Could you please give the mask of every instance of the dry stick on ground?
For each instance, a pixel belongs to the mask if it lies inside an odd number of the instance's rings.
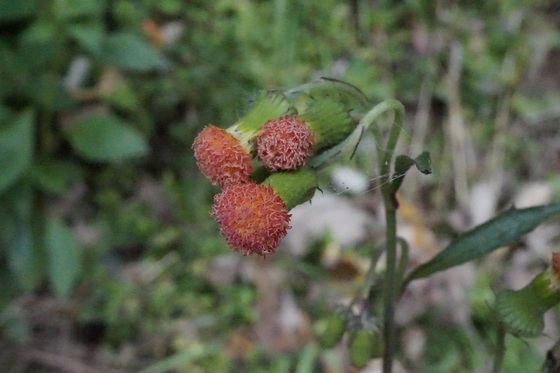
[[[412,155],[420,154],[424,149],[428,132],[429,124],[431,117],[431,103],[434,91],[434,83],[433,74],[431,71],[427,73],[422,82],[418,96],[417,110],[414,119],[414,123],[412,127],[414,129],[410,147],[410,151]]]
[[[456,196],[460,206],[464,208],[468,202],[468,182],[467,177],[469,168],[468,165],[469,156],[468,141],[468,133],[465,127],[463,112],[460,94],[460,85],[463,61],[463,53],[461,44],[456,42],[451,45],[449,57],[449,66],[447,75],[445,81],[449,97],[448,102],[448,130],[447,134],[448,138],[447,144],[451,146],[453,169],[453,179]]]
[[[37,364],[56,369],[63,372],[76,373],[102,373],[103,371],[91,368],[76,360],[62,355],[47,352],[33,349],[34,350],[23,351],[20,355],[21,359],[29,364],[37,363]]]

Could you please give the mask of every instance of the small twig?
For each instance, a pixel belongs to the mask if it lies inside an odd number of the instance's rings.
[[[468,169],[467,154],[467,134],[463,117],[463,112],[460,94],[460,84],[463,61],[463,55],[462,46],[458,43],[454,43],[451,47],[449,58],[449,68],[445,82],[449,97],[448,104],[448,122],[449,130],[448,135],[452,153],[452,161],[454,173],[453,179],[456,196],[462,208],[466,205],[468,198],[468,190],[467,173]]]
[[[33,362],[65,372],[74,373],[102,373],[102,371],[89,367],[80,362],[65,356],[38,350],[28,350],[22,353],[22,359],[31,363]]]
[[[416,113],[414,117],[414,134],[410,146],[410,150],[412,154],[419,154],[422,150],[427,138],[429,125],[431,116],[431,103],[434,91],[433,73],[430,71],[423,79],[418,96],[418,101]]]

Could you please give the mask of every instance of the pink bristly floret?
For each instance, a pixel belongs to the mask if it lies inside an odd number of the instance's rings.
[[[192,146],[199,169],[213,184],[221,187],[225,187],[232,184],[245,183],[249,181],[249,175],[252,171],[251,160],[251,156],[243,149],[238,140],[225,130],[212,125],[207,125],[196,137]]]
[[[314,134],[302,119],[294,116],[286,116],[268,121],[262,128],[257,140],[257,150],[258,156],[265,167],[273,171],[282,170],[293,170],[305,164],[312,152],[314,144]]]
[[[274,193],[272,187],[252,183],[230,185],[214,197],[214,204],[211,214],[219,225],[221,233],[232,248],[244,254],[256,254],[264,256],[276,250],[282,238],[286,235],[289,228],[290,214],[286,211],[286,206],[279,196]]]

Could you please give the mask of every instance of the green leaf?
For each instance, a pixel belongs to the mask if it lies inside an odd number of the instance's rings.
[[[82,48],[96,56],[100,55],[102,51],[105,33],[104,29],[100,24],[96,23],[97,24],[77,24],[70,26],[69,33],[76,41]]]
[[[0,24],[17,21],[26,18],[33,16],[37,10],[36,4],[36,0],[0,0]]]
[[[138,91],[133,88],[127,81],[120,82],[108,96],[106,96],[107,101],[117,109],[134,113],[142,110],[140,101],[138,97]]]
[[[59,220],[52,218],[47,221],[46,229],[45,244],[48,256],[48,276],[51,284],[56,295],[65,298],[69,296],[73,287],[77,281],[81,266],[82,251],[70,229]]]
[[[31,163],[33,152],[33,132],[34,116],[32,110],[27,110],[16,118],[13,123],[4,128],[0,129],[0,171],[0,193],[12,185],[26,170]]]
[[[136,34],[128,33],[118,33],[107,36],[101,58],[103,62],[128,70],[140,72],[144,72],[156,69],[163,69],[168,67],[169,63],[161,54],[142,38]]]
[[[415,164],[415,160],[406,155],[398,155],[395,159],[395,177],[399,177],[404,176],[411,166]]]
[[[428,151],[424,151],[418,156],[414,159],[414,162],[416,167],[421,173],[426,174],[430,174],[432,173],[431,162],[431,157],[429,152]]]
[[[49,42],[57,38],[57,28],[55,24],[46,20],[40,20],[33,23],[25,29],[20,38],[21,45],[25,45],[42,44]]]
[[[31,176],[37,187],[46,192],[55,193],[63,193],[71,182],[78,180],[82,177],[82,169],[74,162],[67,160],[61,160],[47,159],[36,162],[33,166]]]
[[[85,118],[72,126],[66,132],[68,139],[76,151],[85,158],[93,161],[104,162],[114,162],[144,155],[148,153],[148,146],[142,135],[135,129],[127,123],[116,117],[108,115],[98,115]]]
[[[53,6],[55,14],[62,19],[66,19],[80,17],[84,17],[100,15],[104,10],[106,6],[106,1],[102,0],[59,0],[54,2],[54,6]]]
[[[14,229],[8,257],[10,270],[24,290],[30,291],[38,286],[44,273],[39,265],[40,261],[36,243],[34,241],[31,224],[29,222],[19,219],[14,224]]]
[[[434,273],[442,271],[488,254],[500,247],[510,244],[529,232],[548,219],[560,214],[560,201],[546,205],[521,209],[513,208],[463,234],[454,240],[443,250],[428,262],[420,266],[408,275],[404,285],[413,280],[426,277]]]
[[[393,194],[397,192],[401,186],[404,180],[404,176],[405,176],[407,172],[414,163],[414,159],[410,158],[408,155],[400,154],[395,159],[395,172],[393,176],[393,181],[391,185],[392,192]]]
[[[401,186],[405,175],[412,165],[415,165],[418,170],[424,174],[431,174],[431,160],[429,152],[424,152],[414,159],[406,155],[398,155],[395,159],[395,168],[394,177],[392,185],[392,192],[396,193]]]
[[[31,185],[27,179],[22,179],[2,194],[0,201],[0,247],[6,250],[0,250],[0,262],[5,261],[12,277],[11,286],[20,290],[31,291],[37,288],[43,279],[45,272],[43,267],[44,259],[40,245],[37,245],[33,224],[33,191]]]
[[[49,72],[45,72],[35,78],[25,87],[27,92],[33,103],[37,106],[54,111],[70,110],[75,104],[74,98],[70,95],[69,91],[62,86],[60,78],[53,73]]]

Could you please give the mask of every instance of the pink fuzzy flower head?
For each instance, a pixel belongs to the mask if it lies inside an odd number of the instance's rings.
[[[219,225],[221,233],[232,248],[244,254],[256,254],[264,256],[273,252],[278,246],[282,238],[286,235],[289,228],[290,216],[286,209],[286,205],[279,196],[275,194],[271,186],[260,185],[252,182],[244,184],[230,185],[214,197],[214,204],[211,214]]]
[[[212,125],[207,125],[196,137],[192,146],[199,169],[213,184],[221,187],[225,187],[231,184],[245,183],[248,182],[250,172],[252,171],[251,158],[250,154],[242,147],[237,139],[225,130]]]
[[[285,170],[292,170],[304,165],[314,149],[315,135],[302,119],[294,116],[285,116],[280,118],[269,120],[263,127],[257,139],[257,152],[260,159],[264,166],[272,171]]]

